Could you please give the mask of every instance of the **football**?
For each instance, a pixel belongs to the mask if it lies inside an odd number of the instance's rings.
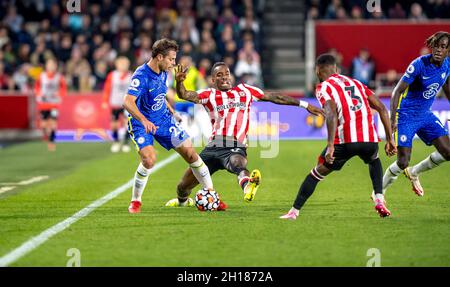
[[[195,203],[198,210],[203,211],[215,211],[219,207],[220,201],[219,195],[213,190],[204,189],[200,189],[196,194],[195,199]]]

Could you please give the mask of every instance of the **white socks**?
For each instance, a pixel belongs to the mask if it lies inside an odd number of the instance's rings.
[[[403,173],[404,170],[399,168],[398,166],[396,161],[387,168],[383,177],[383,185],[382,190],[383,188],[383,193],[384,195],[387,189],[397,178],[399,174]]]
[[[137,201],[141,202],[142,200],[142,195],[148,180],[148,176],[150,172],[151,169],[148,169],[144,167],[142,163],[140,163],[135,174],[134,181],[134,183],[132,191],[132,201]]]
[[[438,152],[436,151],[429,155],[426,159],[425,159],[419,163],[412,167],[411,173],[415,176],[419,175],[418,174],[423,172],[434,168],[446,161],[442,155]]]
[[[213,189],[213,185],[211,177],[209,171],[208,167],[204,164],[203,160],[199,157],[198,156],[198,160],[193,163],[189,164],[192,170],[194,175],[203,188],[209,189]]]

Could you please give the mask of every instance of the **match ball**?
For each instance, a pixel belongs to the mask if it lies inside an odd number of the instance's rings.
[[[195,203],[198,210],[203,211],[215,211],[219,207],[220,201],[219,195],[213,190],[204,189],[200,189],[196,194],[195,199]]]

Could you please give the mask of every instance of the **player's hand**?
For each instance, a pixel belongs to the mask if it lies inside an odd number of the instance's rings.
[[[333,164],[335,158],[334,157],[334,145],[328,145],[327,148],[327,150],[325,155],[325,159],[327,163],[332,164]]]
[[[396,154],[397,154],[397,147],[396,147],[394,142],[392,138],[391,140],[387,141],[385,147],[385,151],[387,156],[390,157]]]
[[[103,102],[101,106],[102,108],[102,109],[106,110],[108,108],[108,104],[105,102]]]
[[[182,118],[180,114],[175,112],[173,115],[175,119],[178,123],[182,122]]]
[[[157,127],[151,122],[147,120],[144,120],[142,123],[142,124],[144,127],[146,131],[146,133],[150,133],[155,134],[158,127]]]
[[[391,121],[391,127],[392,133],[395,133],[397,130],[397,122],[395,121]]]
[[[182,82],[186,79],[186,74],[189,67],[185,67],[181,64],[178,64],[175,68],[175,79],[176,81],[181,83]]]
[[[316,116],[320,116],[321,115],[325,117],[325,114],[323,110],[322,109],[310,104],[309,104],[307,108],[306,109],[308,112]]]

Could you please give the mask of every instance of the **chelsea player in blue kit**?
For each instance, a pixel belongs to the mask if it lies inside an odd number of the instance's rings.
[[[397,161],[390,165],[384,174],[383,183],[383,194],[402,172],[411,181],[413,190],[418,196],[423,196],[424,192],[419,180],[419,174],[436,167],[446,161],[450,161],[450,142],[447,129],[431,111],[431,106],[437,93],[442,88],[446,97],[450,100],[450,60],[448,56],[450,36],[449,32],[438,32],[427,38],[426,43],[433,53],[415,59],[408,67],[401,80],[394,89],[391,100],[391,121],[392,129],[396,133],[398,149]],[[412,150],[412,141],[415,134],[427,145],[434,145],[437,151],[433,152],[424,160],[412,167],[408,167]]]
[[[166,102],[167,84],[167,72],[174,67],[178,46],[176,42],[168,39],[162,39],[155,42],[152,48],[152,57],[150,61],[137,68],[132,77],[128,92],[124,99],[124,108],[130,113],[128,130],[131,138],[136,145],[141,161],[135,174],[132,192],[132,199],[129,208],[129,213],[136,213],[140,212],[142,197],[151,168],[155,165],[156,157],[154,146],[154,139],[167,150],[174,149],[189,163],[196,178],[204,189],[213,189],[213,185],[208,168],[193,148],[188,136],[175,119]],[[193,205],[192,200],[184,204]]]

